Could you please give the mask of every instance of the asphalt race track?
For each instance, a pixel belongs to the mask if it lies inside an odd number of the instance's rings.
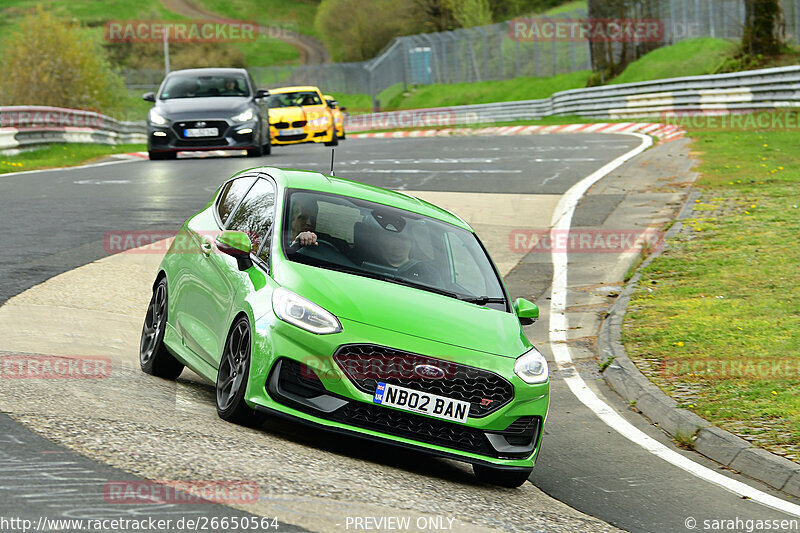
[[[284,463],[292,475],[274,486],[270,502],[285,530],[345,530],[344,523],[298,520],[297,508],[318,503],[302,498],[309,490],[332,505],[318,511],[330,517],[369,512],[395,504],[399,510],[458,517],[454,530],[544,531],[602,531],[603,524],[583,518],[566,506],[628,531],[687,531],[687,520],[725,519],[790,519],[794,517],[741,498],[669,464],[617,433],[576,399],[553,364],[551,405],[542,452],[530,482],[566,507],[529,488],[516,491],[478,485],[461,465],[383,447],[365,446],[348,438],[326,437],[274,420],[258,432],[245,432],[240,437],[254,446],[265,441],[282,453],[302,454]],[[508,232],[547,227],[559,197],[578,181],[640,144],[635,136],[591,134],[560,134],[510,137],[452,137],[393,139],[348,139],[336,148],[336,175],[410,192],[454,210],[474,225],[503,272],[512,297],[528,297],[540,306],[543,317],[526,331],[550,360],[547,324],[552,267],[549,254],[513,250]],[[32,385],[0,380],[0,478],[0,516],[71,516],[116,515],[122,511],[102,505],[102,484],[109,479],[180,479],[202,475],[202,456],[191,458],[198,470],[187,467],[176,444],[174,456],[158,456],[138,469],[129,448],[186,437],[190,423],[176,422],[173,435],[166,419],[148,435],[147,416],[162,404],[190,406],[180,412],[196,417],[194,426],[208,425],[209,443],[197,436],[199,451],[236,437],[234,427],[216,422],[211,387],[183,379],[176,388],[134,371],[136,346],[128,346],[134,362],[95,396],[87,395],[69,417],[55,386],[46,395]],[[219,183],[240,169],[261,165],[329,171],[330,149],[306,145],[274,148],[272,156],[254,159],[237,156],[125,162],[87,168],[0,176],[0,272],[0,304],[53,277],[109,256],[103,240],[109,231],[172,230],[208,202]],[[650,149],[601,180],[579,204],[573,226],[621,230],[666,222],[681,207],[691,166],[683,140]],[[611,253],[570,254],[568,313],[577,366],[590,388],[632,424],[660,442],[674,446],[664,434],[631,409],[602,381],[590,349],[599,318],[631,260]],[[175,516],[190,513],[223,516],[246,516],[246,510],[218,505],[178,505],[138,510],[152,515]],[[388,480],[401,485],[404,477],[419,488],[377,497],[368,487]],[[678,450],[693,461],[774,495],[766,486],[729,472],[689,451]],[[25,352],[25,335],[18,335],[15,346],[0,344],[0,355]],[[91,298],[110,301],[115,288],[98,284]],[[105,405],[91,413],[91,401],[116,398],[126,406]],[[65,397],[80,398],[78,383],[64,386]],[[120,422],[124,408],[131,411],[131,425]],[[227,460],[247,467],[248,456]],[[55,353],[36,350],[32,339],[28,353]],[[63,489],[73,481],[81,491]],[[77,320],[75,328],[92,327]]]

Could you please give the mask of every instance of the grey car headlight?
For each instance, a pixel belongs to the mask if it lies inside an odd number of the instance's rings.
[[[533,348],[515,360],[514,371],[518,377],[529,384],[538,384],[546,382],[549,374],[547,362],[545,358],[536,348]]]
[[[148,118],[151,123],[159,125],[165,125],[168,121],[153,108],[149,112]]]
[[[273,310],[280,319],[307,331],[317,334],[332,334],[342,331],[341,324],[335,316],[316,304],[284,288],[280,287],[273,292],[272,298]]]
[[[246,122],[252,120],[255,116],[251,109],[248,109],[243,112],[232,117],[232,120],[239,122]]]

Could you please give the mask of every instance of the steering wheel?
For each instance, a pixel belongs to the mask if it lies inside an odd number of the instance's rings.
[[[336,246],[329,242],[323,239],[317,238],[317,246],[311,245],[303,246],[298,249],[297,253],[304,253],[304,255],[311,251],[314,254],[319,254],[326,255],[325,249],[328,252],[334,252],[338,255],[342,255],[342,253]]]

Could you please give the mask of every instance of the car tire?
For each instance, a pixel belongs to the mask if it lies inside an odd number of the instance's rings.
[[[247,150],[247,156],[250,157],[260,157],[264,154],[263,146],[260,146],[260,145],[255,148]]]
[[[334,128],[332,132],[332,136],[330,141],[324,143],[326,147],[327,146],[337,146],[338,144],[338,139],[335,128]]]
[[[346,138],[346,133],[344,129],[342,130],[342,134],[339,138],[339,140],[345,140]]]
[[[270,155],[271,153],[271,137],[268,133],[267,136],[267,140],[266,144],[264,144],[262,148],[263,152],[263,155]]]
[[[533,469],[532,468],[508,470],[479,464],[473,464],[473,471],[477,479],[485,483],[510,488],[514,488],[519,487],[527,481]]]
[[[163,341],[167,323],[168,295],[166,278],[162,277],[155,286],[144,321],[140,343],[140,366],[143,372],[166,379],[174,380],[181,374],[184,368],[184,364],[177,360],[167,349]]]
[[[253,410],[246,403],[244,398],[247,386],[249,375],[252,343],[250,326],[247,318],[243,316],[235,321],[227,337],[220,360],[216,384],[216,406],[219,417],[229,422],[247,426],[259,426],[265,419],[264,415]]]

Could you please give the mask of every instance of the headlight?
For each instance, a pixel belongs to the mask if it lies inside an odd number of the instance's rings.
[[[315,127],[327,127],[329,124],[329,117],[325,116],[323,116],[314,119],[310,121],[310,124]]]
[[[255,115],[251,109],[247,109],[247,110],[239,114],[232,117],[232,120],[239,122],[244,122],[249,121],[253,119]]]
[[[150,122],[154,124],[163,125],[167,124],[167,120],[154,110],[154,108],[149,111],[148,117]]]
[[[537,349],[533,348],[515,360],[514,371],[523,381],[529,384],[535,384],[544,383],[548,378],[548,366],[545,358]]]
[[[310,301],[284,288],[277,288],[273,293],[272,299],[273,309],[276,315],[282,320],[310,332],[318,334],[330,334],[342,331],[342,327],[336,317],[324,309]]]

